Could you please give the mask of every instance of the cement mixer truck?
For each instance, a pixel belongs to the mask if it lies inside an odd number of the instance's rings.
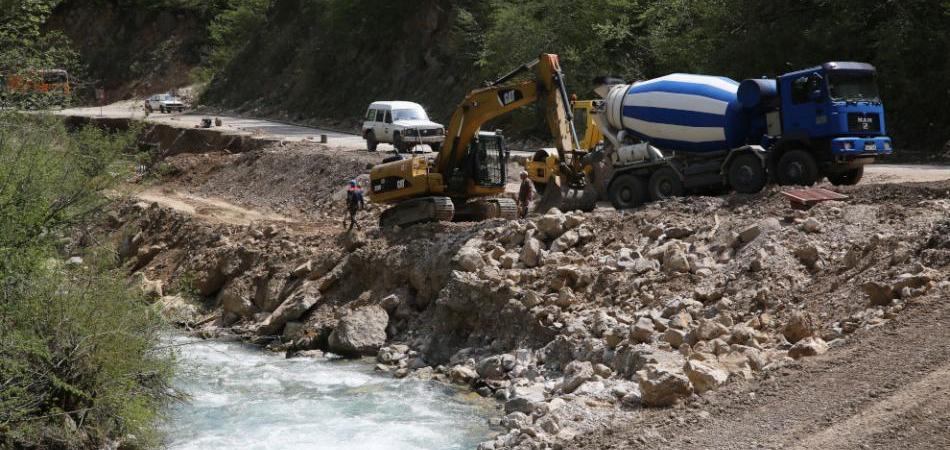
[[[785,74],[773,79],[748,79],[741,83],[725,77],[685,74],[675,74],[630,84],[604,78],[598,80],[597,94],[603,98],[595,110],[594,118],[608,142],[609,165],[613,170],[606,187],[607,196],[617,208],[631,208],[646,201],[681,195],[688,190],[712,187],[727,187],[743,193],[758,192],[770,180],[783,185],[811,185],[826,177],[835,185],[855,185],[862,177],[864,165],[892,152],[891,139],[886,136],[883,106],[876,87],[875,68],[869,64],[850,62],[830,62],[818,66]]]

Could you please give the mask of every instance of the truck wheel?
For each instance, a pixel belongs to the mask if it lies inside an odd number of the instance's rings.
[[[666,166],[659,169],[651,175],[649,182],[649,190],[650,198],[655,201],[684,195],[684,186],[677,173],[670,167]]]
[[[645,203],[649,198],[649,194],[645,182],[642,178],[629,174],[617,176],[610,184],[608,192],[608,197],[615,208],[619,210],[629,209],[637,207]]]
[[[431,143],[430,146],[433,152],[437,152],[436,153],[440,151],[442,144],[440,143]]]
[[[734,158],[729,165],[728,174],[728,183],[736,192],[749,194],[759,192],[765,185],[767,181],[766,174],[761,161],[756,155],[749,153],[745,153]]]
[[[859,183],[863,176],[864,172],[864,167],[863,166],[848,171],[835,174],[828,176],[828,180],[835,186],[852,185]]]
[[[810,186],[814,184],[819,180],[817,163],[812,155],[806,151],[802,150],[793,150],[784,154],[779,160],[777,167],[777,178],[780,185],[791,185]]]
[[[373,152],[377,151],[378,142],[375,135],[372,131],[368,131],[364,136],[366,141],[367,149],[368,151]]]

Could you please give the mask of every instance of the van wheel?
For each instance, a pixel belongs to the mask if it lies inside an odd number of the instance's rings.
[[[394,133],[393,140],[393,145],[398,153],[406,153],[406,146],[401,135],[397,133]]]
[[[780,185],[791,185],[810,186],[816,183],[819,179],[817,163],[812,155],[804,150],[793,150],[784,154],[779,160],[777,167],[777,178]]]
[[[166,108],[164,106],[160,106],[160,113],[166,113]]]
[[[365,134],[365,138],[368,151],[373,152],[377,151],[378,142],[372,129]]]
[[[642,178],[628,174],[617,176],[611,183],[608,192],[608,198],[616,209],[621,210],[635,208],[647,202],[649,198],[649,193],[645,182]]]
[[[728,169],[728,180],[729,184],[736,192],[749,194],[758,192],[765,186],[767,179],[765,171],[760,160],[756,155],[749,153],[745,153],[734,158],[731,162]]]
[[[440,143],[431,143],[430,146],[433,152],[438,152],[441,150],[442,144]]]
[[[684,193],[684,186],[677,173],[671,167],[667,166],[659,169],[651,175],[649,182],[649,193],[652,200],[660,200],[669,198],[682,196]]]
[[[828,176],[828,179],[834,186],[854,185],[858,184],[862,178],[864,173],[864,167],[863,166],[848,171],[835,174]]]

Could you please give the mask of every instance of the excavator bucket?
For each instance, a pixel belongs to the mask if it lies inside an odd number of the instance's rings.
[[[549,180],[539,202],[534,211],[542,215],[554,207],[562,211],[570,211],[575,210],[586,211],[590,211],[594,209],[599,196],[595,188],[589,185],[583,189],[575,189],[571,188],[564,183],[563,185],[560,177],[552,176]]]

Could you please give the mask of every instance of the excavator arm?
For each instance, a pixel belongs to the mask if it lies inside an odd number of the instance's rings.
[[[560,157],[560,161],[567,161],[566,155],[576,152],[578,139],[574,127],[571,107],[564,85],[562,73],[557,55],[541,54],[538,61],[523,65],[485,87],[472,91],[456,109],[449,124],[446,141],[434,164],[433,172],[442,174],[446,179],[464,164],[473,140],[483,125],[491,120],[538,101],[542,101],[546,119]],[[512,79],[525,72],[535,71],[533,79],[511,83]],[[562,173],[576,173],[565,167]]]

